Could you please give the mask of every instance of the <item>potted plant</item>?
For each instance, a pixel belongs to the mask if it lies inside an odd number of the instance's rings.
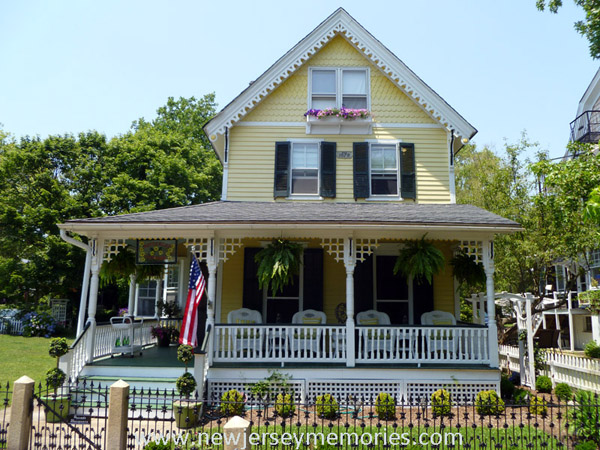
[[[445,264],[445,260],[442,252],[429,241],[425,240],[426,234],[419,240],[411,241],[401,250],[396,262],[393,271],[395,275],[399,272],[408,279],[414,278],[417,281],[427,280],[431,285],[433,276],[442,270]]]
[[[303,249],[302,245],[287,240],[279,239],[274,239],[271,243],[255,255],[255,261],[259,264],[257,274],[260,288],[266,287],[274,293],[283,292],[284,287],[293,282],[293,276],[298,275]]]
[[[70,406],[70,395],[58,395],[58,389],[65,383],[66,375],[59,367],[59,358],[67,353],[69,349],[68,344],[65,338],[55,338],[51,340],[49,351],[49,355],[56,359],[56,367],[49,370],[46,375],[46,383],[47,389],[53,389],[53,394],[41,398],[42,402],[48,406],[45,409],[47,422],[52,423],[60,422],[64,420],[68,417]]]
[[[185,372],[176,380],[176,385],[178,392],[186,399],[174,401],[173,406],[174,417],[178,428],[191,428],[196,424],[199,414],[199,403],[194,400],[190,400],[190,397],[197,387],[197,383],[192,374],[188,372],[188,364],[193,358],[193,347],[186,345],[180,345],[177,352],[178,360],[185,364]]]
[[[450,263],[453,267],[453,272],[460,286],[467,285],[467,286],[476,287],[483,286],[486,281],[486,276],[484,268],[482,264],[477,262],[474,256],[469,254],[464,250],[460,250],[455,254]]]
[[[151,335],[157,339],[157,343],[158,347],[169,347],[172,342],[176,342],[179,336],[179,331],[175,327],[171,326],[166,326],[158,325],[151,327]]]

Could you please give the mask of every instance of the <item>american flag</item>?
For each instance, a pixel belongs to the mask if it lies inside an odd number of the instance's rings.
[[[194,254],[191,265],[189,287],[186,305],[182,323],[181,331],[179,339],[179,343],[185,345],[197,346],[197,327],[198,323],[197,316],[197,309],[203,295],[205,289],[206,283],[198,262]]]

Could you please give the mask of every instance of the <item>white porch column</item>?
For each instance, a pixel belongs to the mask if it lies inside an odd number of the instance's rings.
[[[159,278],[155,280],[156,282],[155,306],[155,309],[154,318],[158,319],[160,318],[158,312],[158,304],[162,299],[162,280],[163,279]]]
[[[574,333],[574,321],[572,309],[572,295],[570,291],[567,296],[568,313],[569,333],[569,338],[570,350],[573,351],[575,350]]]
[[[129,293],[128,300],[128,315],[130,316],[134,316],[136,288],[136,284],[137,280],[136,274],[135,273],[130,275]]]
[[[498,335],[495,314],[495,295],[493,275],[495,270],[493,258],[493,240],[487,240],[482,243],[483,247],[483,260],[486,276],[487,307],[488,313],[488,334],[490,367],[495,368],[499,368],[499,362]]]
[[[96,323],[95,317],[97,308],[97,302],[99,283],[99,273],[102,262],[102,248],[103,240],[94,239],[92,243],[91,275],[88,306],[88,322],[90,325],[88,332],[90,337],[87,339],[86,354],[86,362],[91,363],[93,359],[95,341]]]
[[[592,338],[595,342],[600,342],[600,317],[597,313],[592,315],[591,316]]]
[[[84,271],[82,286],[80,299],[80,303],[78,315],[77,330],[76,336],[79,337],[83,330],[85,322],[86,310],[88,295],[90,279],[90,270],[91,266],[92,252],[90,248],[86,252]]]
[[[534,345],[533,335],[534,331],[533,329],[531,312],[533,296],[531,293],[526,293],[525,296],[526,320],[527,338],[528,366],[529,373],[528,382],[530,383],[530,387],[534,388],[536,383]]]
[[[214,237],[210,239],[207,257],[208,278],[207,285],[207,296],[208,300],[207,307],[207,315],[206,324],[207,330],[210,324],[211,330],[207,344],[208,362],[209,366],[212,366],[213,349],[215,314],[216,290],[217,279],[216,275],[219,257],[219,250],[217,246],[217,241]]]
[[[347,317],[346,322],[346,332],[347,356],[346,363],[347,367],[355,367],[355,332],[354,309],[354,280],[353,276],[356,263],[354,241],[352,237],[344,238],[344,262],[346,270],[346,313]]]

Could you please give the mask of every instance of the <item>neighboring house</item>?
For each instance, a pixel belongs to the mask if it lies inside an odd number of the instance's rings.
[[[292,383],[300,393],[373,394],[383,390],[407,397],[428,396],[441,386],[469,398],[482,389],[499,388],[497,326],[493,319],[488,325],[455,323],[460,314],[456,285],[449,261],[457,247],[465,248],[482,261],[486,269],[488,310],[493,310],[493,240],[496,233],[510,233],[520,229],[518,224],[473,206],[455,204],[453,155],[477,132],[470,124],[343,9],[337,10],[275,63],[220,112],[204,128],[223,167],[223,194],[220,202],[110,217],[72,220],[60,225],[61,231],[87,236],[91,243],[87,336],[83,373],[91,374],[107,351],[100,349],[97,336],[111,333],[94,322],[99,266],[123,247],[142,239],[176,240],[181,279],[170,286],[184,305],[191,253],[206,264],[208,306],[206,313],[208,369],[205,374],[209,392],[216,394],[264,378],[272,368],[293,375]],[[259,289],[254,255],[275,237],[296,241],[305,246],[299,277],[281,295]],[[428,284],[393,275],[393,267],[401,246],[426,234],[445,255],[447,267]],[[371,116],[356,119],[304,117],[307,110],[342,106],[370,110]],[[112,369],[117,376],[127,373],[123,365]],[[146,369],[159,377],[165,368]],[[145,358],[134,358],[131,364],[143,365]]]

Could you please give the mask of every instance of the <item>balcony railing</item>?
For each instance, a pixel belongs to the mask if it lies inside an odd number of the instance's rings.
[[[596,110],[590,110],[584,112],[580,115],[570,124],[571,132],[571,140],[584,143],[592,143],[596,144],[600,139],[600,111]]]

